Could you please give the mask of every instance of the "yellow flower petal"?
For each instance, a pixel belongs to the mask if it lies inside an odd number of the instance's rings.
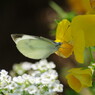
[[[79,68],[73,68],[68,71],[68,72],[72,73],[76,74],[74,73],[79,74],[89,74],[91,77],[92,73],[91,69],[87,69]],[[76,73],[76,71],[77,71],[77,72]]]
[[[95,8],[94,10],[95,6],[95,1],[93,0],[81,0],[83,5],[86,12],[90,14],[93,13],[95,13]]]
[[[67,80],[70,87],[77,92],[79,92],[84,88],[93,86],[92,85],[92,73],[91,69],[86,69],[78,68],[74,68],[70,70],[69,71],[69,72],[67,76],[66,77]]]
[[[68,28],[66,32],[65,33],[64,37],[64,41],[70,44],[74,44],[72,43],[72,39],[71,32],[72,34],[71,30],[71,27],[69,25]]]
[[[58,55],[64,58],[66,58],[70,56],[72,54],[73,50],[73,46],[69,44],[64,42],[60,47],[56,53]]]
[[[70,5],[71,9],[76,12],[79,13],[95,13],[95,1],[93,0],[67,0],[69,5]]]
[[[74,51],[75,58],[79,63],[83,63],[84,61],[84,56],[85,44],[84,35],[82,31],[81,30],[77,30],[77,33],[75,33],[76,29],[75,32],[73,29],[73,37]],[[75,29],[75,28],[74,27],[74,29]]]
[[[78,13],[84,13],[86,11],[84,7],[83,2],[82,1],[84,0],[67,0],[67,2],[71,8],[71,10],[72,10]]]
[[[82,88],[82,86],[79,80],[72,75],[67,75],[66,77],[69,85],[71,88],[77,92],[81,92],[80,91]]]
[[[77,74],[73,75],[81,82],[81,85],[82,83],[84,87],[91,87],[92,85],[92,79],[90,75],[88,74]]]
[[[84,51],[85,47],[94,46],[95,46],[95,15],[79,15],[81,16],[76,16],[72,21],[71,25],[71,29],[72,33],[71,33],[73,38],[74,50],[75,57],[76,59],[79,63],[83,63],[84,61]]]
[[[92,73],[91,69],[86,69],[78,68],[74,68],[68,71],[70,72],[78,79],[80,80],[78,81],[81,81],[82,85],[83,83],[85,87],[92,86],[92,80],[91,75],[92,77]],[[77,72],[76,73],[76,71],[77,71]],[[85,77],[87,78],[84,78]]]
[[[95,38],[94,40],[95,36],[95,15],[79,15],[81,16],[77,16],[72,20],[72,24],[71,25],[73,34],[76,33],[77,34],[78,33],[80,37],[80,34],[76,31],[82,30],[81,31],[83,32],[85,39],[84,38],[85,42],[85,46],[87,47],[91,46],[95,46]]]
[[[69,26],[70,26],[70,22],[67,20],[65,19],[61,21],[58,25],[56,33],[56,38],[55,42],[64,42],[64,37],[67,31]]]

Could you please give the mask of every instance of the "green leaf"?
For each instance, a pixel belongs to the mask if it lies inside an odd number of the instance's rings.
[[[80,94],[75,92],[75,91],[71,89],[67,89],[65,93],[65,95],[80,95]]]
[[[95,46],[93,46],[92,48],[91,46],[91,50],[95,52]]]

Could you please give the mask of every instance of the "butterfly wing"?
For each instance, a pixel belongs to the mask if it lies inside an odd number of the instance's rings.
[[[57,44],[52,41],[43,37],[39,37],[26,35],[13,34],[12,37],[16,44],[17,49],[25,56],[29,58],[37,59],[41,59],[46,58],[50,55],[56,51],[57,51],[58,47],[59,48]]]

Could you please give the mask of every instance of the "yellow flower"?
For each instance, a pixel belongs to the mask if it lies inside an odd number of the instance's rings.
[[[71,55],[73,51],[73,47],[72,44],[71,44],[67,42],[72,40],[71,33],[71,31],[69,30],[71,30],[69,26],[70,26],[70,22],[69,21],[65,19],[66,20],[62,20],[58,25],[56,34],[56,38],[55,42],[59,42],[64,43],[60,46],[59,50],[55,53],[62,57],[66,58],[70,56]]]
[[[94,13],[95,15],[95,0],[82,0],[82,3],[86,11],[86,13],[93,14]]]
[[[82,0],[67,0],[67,2],[69,5],[71,10],[72,10],[78,13],[84,13],[86,11],[82,2]]]
[[[57,52],[58,55],[63,55],[61,54],[65,55],[62,53],[62,49],[61,49],[62,47],[64,51],[65,50],[69,51],[68,55],[67,57],[71,55],[74,50],[74,54],[76,59],[79,63],[83,63],[84,61],[84,51],[86,47],[95,46],[95,15],[80,15],[78,16],[77,16],[73,18],[71,23],[67,20],[66,19],[61,21],[58,25],[56,35],[56,42],[61,42],[63,43],[61,47]],[[66,47],[64,48],[65,43],[69,44],[69,48],[68,45],[66,49]]]
[[[68,83],[71,88],[77,92],[79,92],[84,88],[93,86],[92,85],[92,73],[91,69],[86,69],[78,68],[74,68],[70,70],[69,71],[69,72],[67,76],[66,77]]]
[[[76,16],[72,21],[71,25],[72,29],[71,28],[72,33],[74,48],[74,53],[77,61],[81,63],[85,62],[84,61],[84,53],[85,47],[95,46],[95,15],[79,15],[81,16]]]
[[[95,1],[93,0],[67,0],[68,3],[72,10],[78,13],[95,13]]]

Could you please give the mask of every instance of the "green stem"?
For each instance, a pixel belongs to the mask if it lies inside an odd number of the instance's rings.
[[[89,48],[91,60],[91,65],[93,61],[94,62],[95,62],[93,56],[92,51],[90,46]]]
[[[49,4],[51,8],[55,10],[58,15],[62,18],[63,18],[67,17],[67,13],[63,11],[64,10],[55,3],[56,2],[51,1]]]

